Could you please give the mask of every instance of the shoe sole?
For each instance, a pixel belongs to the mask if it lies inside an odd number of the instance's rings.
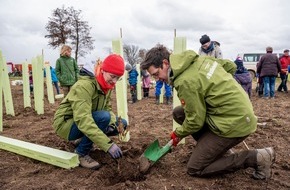
[[[98,170],[101,166],[101,164],[98,165],[92,168],[88,168],[94,170]]]
[[[79,165],[83,168],[94,170],[99,170],[97,169],[101,168],[101,164],[98,165],[94,167],[88,168],[90,167],[86,167]]]

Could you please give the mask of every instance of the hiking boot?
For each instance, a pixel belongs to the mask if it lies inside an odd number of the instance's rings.
[[[101,166],[98,162],[93,159],[88,155],[82,156],[79,155],[80,166],[84,167],[85,168],[96,170],[100,168]]]
[[[273,163],[275,160],[275,152],[273,148],[271,147],[266,147],[268,148],[261,149],[257,149],[257,166],[256,170],[253,174],[253,178],[255,179],[259,179],[263,180],[266,179],[270,179],[271,177],[272,172],[271,167]]]
[[[172,101],[171,103],[170,97],[166,97],[166,103],[167,105],[171,105]]]
[[[159,98],[161,97],[157,96],[156,97],[156,102],[155,102],[158,106],[160,103],[160,99]]]

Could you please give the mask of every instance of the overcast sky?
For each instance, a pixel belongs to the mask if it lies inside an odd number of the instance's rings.
[[[103,59],[108,53],[108,48],[111,48],[112,40],[116,39],[120,37],[120,28],[122,28],[123,34],[123,43],[132,45],[136,45],[140,48],[149,49],[159,43],[163,44],[172,49],[173,45],[174,29],[177,31],[177,37],[186,37],[187,41],[187,49],[198,51],[200,45],[199,40],[202,35],[206,34],[210,36],[211,40],[215,40],[221,43],[221,48],[225,58],[234,59],[238,53],[251,52],[265,52],[266,46],[272,46],[275,52],[281,52],[286,48],[290,48],[289,0],[182,0],[77,0],[69,0],[65,1],[57,0],[0,0],[0,49],[8,62],[20,63],[26,60],[30,62],[33,57],[40,55],[43,48],[45,61],[49,61],[53,67],[56,60],[59,56],[59,49],[53,49],[48,46],[48,39],[44,38],[47,33],[45,26],[48,22],[48,17],[52,17],[52,11],[63,6],[68,7],[72,6],[74,9],[82,11],[83,20],[87,21],[92,28],[91,35],[95,40],[95,49],[84,58],[79,59],[79,63],[91,62],[99,58]]]

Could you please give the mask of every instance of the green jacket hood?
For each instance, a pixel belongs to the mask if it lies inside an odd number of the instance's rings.
[[[187,51],[185,51],[180,54],[172,54],[170,57],[170,63],[171,69],[173,73],[173,77],[172,79],[173,81],[191,65],[192,65],[199,56],[199,55],[194,52],[195,51],[189,50]]]

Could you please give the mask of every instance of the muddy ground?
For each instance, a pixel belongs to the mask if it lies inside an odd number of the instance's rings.
[[[259,122],[267,125],[258,126],[258,130],[245,141],[250,149],[273,146],[277,152],[276,161],[273,167],[273,178],[267,181],[257,181],[250,177],[254,169],[250,168],[233,173],[207,178],[200,178],[190,177],[186,172],[186,163],[195,144],[194,139],[186,137],[186,143],[177,147],[170,153],[157,162],[146,175],[140,174],[138,168],[138,159],[148,145],[158,138],[162,146],[169,140],[169,135],[172,129],[172,105],[155,105],[154,89],[150,89],[150,99],[144,99],[133,104],[128,103],[128,111],[131,134],[131,140],[127,143],[120,143],[116,137],[111,138],[118,143],[124,152],[124,156],[116,162],[109,155],[101,151],[96,146],[91,156],[103,165],[99,170],[94,171],[78,167],[71,169],[64,169],[0,149],[0,189],[6,190],[11,189],[15,190],[20,189],[132,189],[229,189],[290,189],[290,132],[289,123],[290,93],[277,93],[276,99],[267,100],[259,98],[253,91],[252,103],[256,114],[259,118]],[[72,152],[75,148],[72,144],[63,140],[56,135],[52,128],[53,115],[60,102],[58,99],[55,104],[49,104],[45,98],[45,111],[44,115],[39,115],[31,108],[23,109],[23,99],[22,86],[12,86],[13,103],[15,107],[15,117],[7,116],[3,107],[4,114],[3,119],[4,130],[1,135],[58,149]],[[235,147],[235,151],[245,150],[245,146],[241,144]]]

